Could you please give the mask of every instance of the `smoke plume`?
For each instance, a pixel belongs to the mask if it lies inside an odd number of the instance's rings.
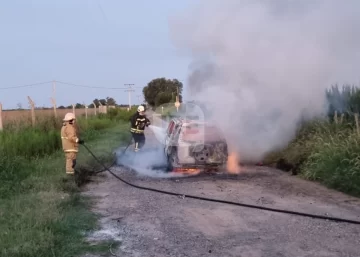
[[[185,99],[202,101],[212,110],[211,117],[227,135],[231,150],[236,151],[242,160],[257,161],[267,152],[283,146],[293,138],[300,120],[312,118],[325,113],[327,109],[325,90],[334,83],[356,83],[359,77],[360,43],[360,17],[358,13],[360,2],[355,0],[340,1],[336,0],[304,0],[298,1],[272,0],[202,0],[199,5],[170,20],[170,33],[175,46],[191,55],[193,59],[186,87],[188,94]]]
[[[168,173],[166,172],[168,167],[167,159],[164,153],[164,148],[165,132],[164,128],[152,125],[150,125],[149,128],[155,136],[149,138],[150,142],[142,149],[139,152],[135,153],[131,147],[124,152],[124,148],[118,149],[117,154],[118,157],[117,162],[128,167],[133,169],[139,176],[151,177],[156,178],[165,178],[182,177],[186,175],[181,174],[177,174],[172,172]]]
[[[132,151],[128,151],[124,154],[121,154],[122,149],[119,150],[118,164],[119,163],[133,169],[137,174],[139,176],[145,177],[162,178],[182,177],[182,174],[176,174],[172,172],[168,173],[166,171],[167,162],[165,158],[163,148],[155,148],[151,149],[147,148],[149,149],[142,150],[136,153]]]

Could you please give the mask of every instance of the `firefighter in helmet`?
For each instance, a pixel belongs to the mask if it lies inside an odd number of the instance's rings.
[[[131,126],[130,131],[132,134],[133,138],[135,142],[135,152],[136,152],[144,146],[145,142],[145,136],[144,132],[145,128],[146,127],[150,125],[150,121],[149,120],[146,116],[145,114],[145,110],[144,106],[140,105],[137,110],[137,111],[130,119]]]
[[[63,151],[64,151],[66,159],[66,173],[69,174],[74,174],[74,170],[76,163],[76,159],[78,151],[78,144],[83,144],[84,142],[85,141],[79,139],[77,134],[77,130],[74,123],[76,119],[74,114],[72,113],[67,113],[64,118],[63,121],[64,121],[63,125],[61,129],[61,135]]]

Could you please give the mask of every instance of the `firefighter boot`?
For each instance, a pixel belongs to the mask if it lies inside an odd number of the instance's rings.
[[[67,154],[66,152],[66,174],[74,175],[74,168],[76,164],[76,153],[72,152],[68,152]]]

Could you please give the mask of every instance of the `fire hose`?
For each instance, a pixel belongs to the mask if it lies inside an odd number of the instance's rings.
[[[106,167],[93,153],[84,143],[83,145],[84,147],[100,165],[104,167],[103,171],[96,172],[99,173],[105,171],[107,171],[117,179],[126,184],[132,187],[139,189],[155,192],[163,194],[176,196],[183,198],[181,199],[188,198],[195,199],[205,201],[220,203],[228,204],[237,206],[263,210],[268,211],[289,214],[300,216],[313,218],[317,219],[328,220],[338,222],[342,222],[354,224],[360,224],[360,221],[339,218],[335,217],[318,215],[306,213],[287,210],[274,208],[270,208],[256,205],[252,205],[238,202],[227,201],[218,199],[209,198],[197,196],[172,192],[149,187],[141,186],[131,183],[125,180],[111,171],[110,169],[112,165],[110,167]],[[123,155],[131,143],[131,139],[129,143],[122,153]]]
[[[104,169],[100,170],[94,173],[96,174],[101,173],[107,171],[113,166],[114,166],[117,160],[115,159],[109,167],[107,167],[95,157],[95,156],[90,150],[87,146],[84,145],[84,146],[87,150],[100,165],[104,166]],[[131,144],[132,140],[131,138],[129,142],[122,152],[121,155],[123,155]]]

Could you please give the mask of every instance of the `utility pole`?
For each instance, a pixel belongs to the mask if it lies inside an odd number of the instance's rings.
[[[129,88],[124,91],[127,92],[128,92],[129,102],[129,111],[131,108],[131,92],[132,92],[136,91],[130,87],[134,85],[135,84],[124,84],[125,86],[129,86]]]
[[[141,95],[137,95],[137,97],[138,99],[140,105],[141,103],[140,99]]]

